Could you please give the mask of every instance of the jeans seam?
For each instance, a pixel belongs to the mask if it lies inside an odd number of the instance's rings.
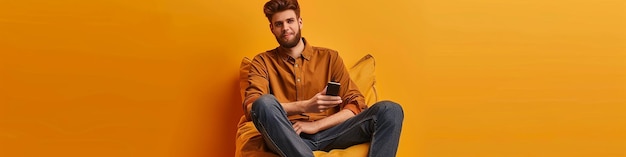
[[[271,145],[272,144],[274,148],[275,148],[280,152],[276,152],[280,154],[280,156],[286,156],[282,150],[276,145],[274,140],[271,138],[267,138],[271,141]],[[270,136],[269,134],[265,132],[265,128],[263,124],[259,122],[258,124],[259,124],[261,128],[260,130],[263,130],[263,134],[269,137]],[[256,113],[253,113],[253,114],[255,117],[255,119],[258,119],[258,116],[257,118]]]

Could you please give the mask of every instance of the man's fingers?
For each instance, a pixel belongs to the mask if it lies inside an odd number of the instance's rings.
[[[322,95],[318,95],[317,98],[318,100],[333,101],[340,100],[343,99],[339,96],[336,96]]]
[[[298,133],[298,135],[302,132],[301,129],[296,129],[295,131],[297,135]]]
[[[318,99],[317,104],[325,106],[332,106],[337,105],[342,103],[342,100],[329,101],[319,100]]]
[[[297,122],[295,122],[292,126],[294,130],[296,133],[297,134],[299,135],[301,131],[301,127],[299,123]]]

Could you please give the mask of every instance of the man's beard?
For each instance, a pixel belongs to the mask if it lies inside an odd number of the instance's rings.
[[[276,40],[277,40],[281,47],[288,48],[292,48],[296,46],[299,42],[301,38],[301,30],[297,30],[299,31],[295,34],[295,36],[292,40],[284,41],[283,41],[279,38],[283,35],[279,36],[275,36]]]

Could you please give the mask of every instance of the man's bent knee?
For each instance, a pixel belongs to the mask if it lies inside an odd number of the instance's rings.
[[[403,114],[403,110],[401,106],[397,103],[391,101],[385,100],[384,101],[380,101],[376,106],[383,110],[384,110],[400,114],[404,115]]]
[[[255,112],[263,112],[263,110],[265,110],[270,109],[276,107],[276,105],[280,105],[276,99],[272,94],[267,94],[260,96],[258,99],[253,102],[252,107],[252,111]]]
[[[404,113],[402,107],[398,104],[394,102],[390,101],[382,101],[375,105],[375,106],[379,108],[379,113],[382,114],[381,116],[385,118],[390,120],[402,122],[404,117]]]

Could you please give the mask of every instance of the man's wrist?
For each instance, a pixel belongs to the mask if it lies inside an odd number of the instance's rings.
[[[313,121],[312,123],[315,129],[315,133],[316,132],[322,131],[320,130],[322,129],[319,121]]]
[[[298,108],[300,112],[300,113],[304,113],[306,112],[306,108],[307,104],[312,100],[306,100],[304,101],[299,101],[297,104]]]

